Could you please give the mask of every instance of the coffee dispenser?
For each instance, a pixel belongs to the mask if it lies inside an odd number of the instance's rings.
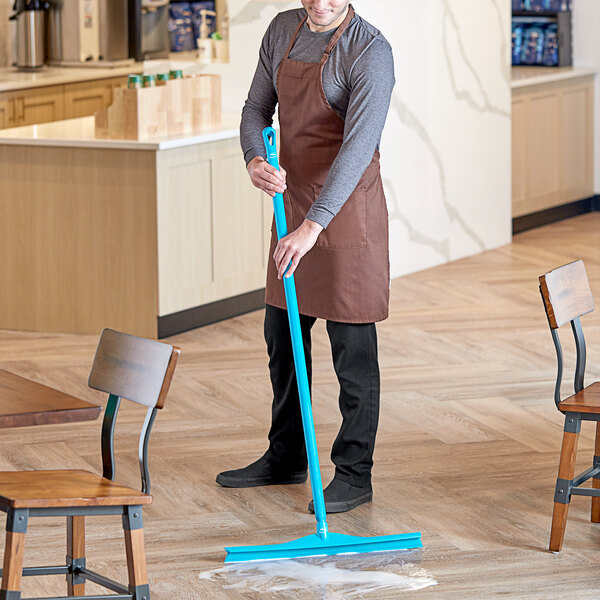
[[[48,21],[48,59],[52,64],[65,65],[75,65],[87,62],[98,61],[100,53],[99,20],[99,0],[49,0]],[[114,0],[102,0],[111,2]]]
[[[45,11],[48,5],[43,0],[16,0],[13,7],[14,13],[9,19],[16,22],[15,32],[16,52],[15,63],[18,68],[26,70],[40,69],[45,63],[44,41],[45,23]]]
[[[100,44],[100,57],[103,62],[122,63],[129,57],[128,28],[128,4],[127,0],[101,0],[99,12]]]
[[[168,28],[169,16],[168,12],[170,0],[130,0],[129,5],[129,55],[139,61],[156,58],[167,58],[169,54],[169,33]]]

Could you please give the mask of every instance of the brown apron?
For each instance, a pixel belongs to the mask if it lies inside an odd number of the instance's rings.
[[[301,260],[295,274],[300,313],[333,321],[353,323],[368,323],[384,320],[388,315],[389,291],[388,216],[379,167],[379,153],[376,149],[370,163],[353,192],[326,229],[321,232],[316,244]],[[346,17],[330,41],[319,64],[288,59],[289,54],[306,17],[295,31],[277,73],[277,84],[281,138],[280,163],[287,172],[287,187],[284,198],[288,230],[293,231],[301,225],[310,207],[317,198],[343,142],[344,121],[329,105],[322,86],[323,69],[329,55],[355,14],[351,5]],[[276,230],[273,224],[267,274],[266,303],[286,309],[283,282],[277,279],[276,265],[272,258],[277,242]]]

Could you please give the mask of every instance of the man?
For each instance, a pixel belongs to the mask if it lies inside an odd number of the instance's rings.
[[[273,226],[266,290],[265,335],[270,360],[269,367],[274,396],[268,450],[259,460],[244,468],[218,474],[217,483],[230,487],[248,487],[264,485],[302,483],[307,479],[307,462],[282,277],[295,273],[309,381],[311,377],[311,328],[317,318],[326,319],[336,374],[341,387],[339,400],[343,422],[330,454],[336,468],[334,478],[324,491],[327,512],[344,512],[372,499],[371,468],[379,411],[379,375],[375,322],[387,318],[389,294],[388,217],[379,168],[379,144],[394,84],[392,49],[378,30],[354,13],[348,0],[302,0],[303,8],[282,12],[272,21],[262,41],[258,66],[242,113],[241,143],[252,184],[269,194],[283,193],[289,232],[279,243]],[[276,103],[279,107],[281,172],[266,163],[261,130],[272,123]]]

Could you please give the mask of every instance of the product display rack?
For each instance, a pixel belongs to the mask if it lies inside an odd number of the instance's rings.
[[[216,13],[216,31],[220,33],[221,39],[213,39],[213,52],[211,60],[200,60],[200,62],[207,63],[229,63],[229,23],[228,0],[214,0],[215,4],[214,9]],[[173,61],[194,62],[201,58],[201,54],[198,48],[194,49],[178,50],[170,49],[169,59]],[[171,0],[169,4],[173,5],[185,3],[194,4],[195,0]]]
[[[532,23],[536,22],[541,23],[549,23],[556,22],[558,27],[558,55],[559,61],[557,66],[561,67],[566,66],[572,66],[572,18],[571,11],[537,11],[515,10],[512,13],[512,22],[517,22]],[[533,66],[545,66],[543,65],[530,65]],[[518,65],[521,66],[530,66],[528,65]]]

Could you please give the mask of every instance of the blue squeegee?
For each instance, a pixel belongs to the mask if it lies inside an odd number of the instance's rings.
[[[422,548],[421,532],[373,537],[361,537],[329,532],[327,527],[326,514],[316,442],[310,395],[294,278],[292,275],[283,279],[293,350],[294,362],[299,393],[301,411],[317,527],[316,533],[286,543],[271,545],[228,547],[225,562],[236,562],[258,560],[285,559],[313,556],[400,550]],[[276,193],[273,199],[275,218],[278,240],[288,234],[282,193]],[[269,163],[279,170],[276,146],[276,132],[271,126],[262,130]]]

